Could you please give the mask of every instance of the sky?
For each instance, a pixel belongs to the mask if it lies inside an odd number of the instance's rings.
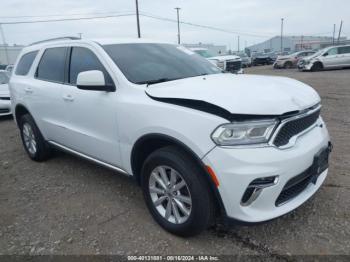
[[[177,43],[177,35],[176,12],[175,7],[180,7],[180,21],[218,28],[228,32],[217,31],[181,23],[181,43],[209,43],[225,45],[230,49],[236,50],[238,43],[238,34],[240,38],[240,48],[258,43],[280,34],[281,18],[284,17],[284,35],[297,35],[332,36],[334,23],[338,31],[341,19],[343,22],[342,36],[350,36],[350,0],[215,0],[139,0],[139,7],[140,13],[170,19],[174,21],[159,20],[144,16],[140,16],[141,30],[141,37]],[[12,0],[7,1],[2,0],[0,8],[0,19],[7,44],[26,44],[44,39],[65,36],[78,36],[80,32],[84,38],[123,37],[137,37],[135,9],[135,0]],[[20,24],[5,24],[9,22],[29,21],[100,16],[115,15],[115,17],[100,19],[42,23]],[[129,16],[116,16],[125,14]]]

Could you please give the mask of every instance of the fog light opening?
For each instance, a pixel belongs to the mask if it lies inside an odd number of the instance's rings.
[[[243,206],[247,206],[253,203],[259,196],[263,190],[264,188],[276,185],[278,182],[278,176],[271,176],[269,177],[259,178],[252,181],[248,186],[242,197],[241,201],[241,205]]]

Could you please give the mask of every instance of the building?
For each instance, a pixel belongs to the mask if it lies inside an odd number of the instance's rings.
[[[18,45],[8,46],[10,45],[3,46],[5,45],[0,45],[0,65],[4,65],[13,64],[15,63],[16,59],[23,47],[23,46]]]
[[[282,39],[283,47],[283,51],[289,52],[293,52],[307,49],[310,50],[315,50],[323,48],[329,46],[333,44],[333,37],[313,36],[284,36]],[[281,50],[281,36],[276,36],[261,43],[257,44],[247,47],[250,53],[259,52],[257,53],[280,52]],[[340,44],[347,42],[346,37],[341,37]]]
[[[227,47],[224,45],[219,45],[209,44],[200,43],[196,44],[183,44],[185,47],[190,48],[203,48],[208,49],[208,51],[211,55],[215,56],[219,55],[223,55],[227,53]]]

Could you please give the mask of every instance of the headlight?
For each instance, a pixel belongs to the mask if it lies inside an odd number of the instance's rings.
[[[255,144],[262,144],[267,143],[270,138],[277,123],[277,120],[261,120],[263,121],[240,122],[233,123],[221,125],[213,132],[212,137],[213,141],[218,145],[223,146],[248,145]]]
[[[219,68],[224,70],[225,68],[225,62],[223,61],[217,61],[216,64]]]

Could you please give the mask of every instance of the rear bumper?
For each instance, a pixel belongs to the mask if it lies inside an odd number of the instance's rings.
[[[4,100],[0,99],[0,116],[10,115],[12,114],[11,107],[11,101],[9,100]]]
[[[311,183],[300,193],[282,205],[277,206],[276,201],[287,183],[291,179],[302,173],[310,167],[314,160],[314,156],[323,148],[327,147],[329,142],[329,138],[327,130],[323,123],[323,127],[316,126],[311,130],[298,138],[296,144],[291,148],[282,150],[274,147],[250,148],[229,148],[217,147],[210,152],[203,160],[205,164],[210,166],[214,171],[219,181],[219,185],[218,189],[227,217],[244,222],[255,223],[266,221],[283,215],[295,209],[309,199],[320,187],[324,181],[328,173],[328,169],[322,172],[319,176],[315,184]],[[264,188],[253,202],[246,206],[241,203],[242,198],[248,186],[253,180],[273,176],[278,176],[278,182],[272,186]],[[319,121],[323,122],[320,118]]]

